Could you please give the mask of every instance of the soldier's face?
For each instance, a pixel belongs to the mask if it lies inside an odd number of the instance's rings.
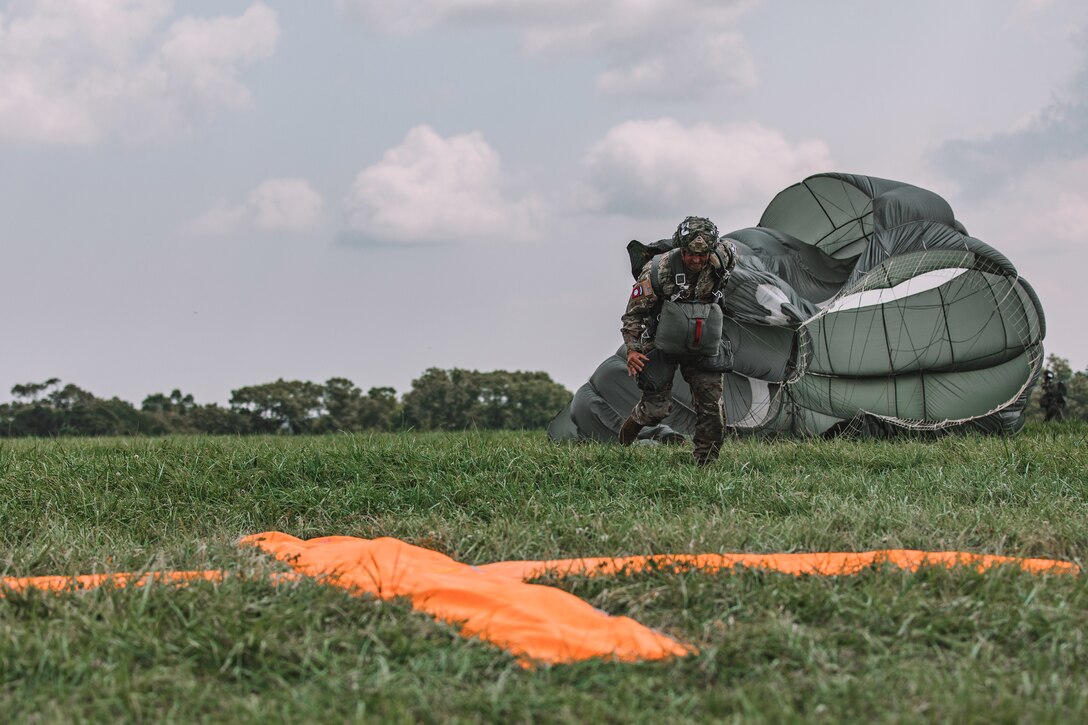
[[[687,269],[692,272],[699,272],[705,267],[709,259],[709,253],[693,253],[685,250],[681,250],[682,262]]]

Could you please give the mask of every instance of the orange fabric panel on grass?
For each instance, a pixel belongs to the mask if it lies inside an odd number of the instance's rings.
[[[1080,571],[1075,564],[1056,560],[1023,558],[955,552],[932,552],[917,550],[893,549],[864,552],[766,554],[739,554],[663,555],[563,559],[547,561],[511,561],[480,565],[479,569],[519,580],[527,580],[548,573],[560,575],[613,575],[623,573],[635,573],[655,568],[685,568],[718,571],[739,566],[769,570],[795,575],[816,575],[831,576],[855,574],[870,566],[887,563],[913,572],[922,566],[970,567],[980,571],[996,566],[1015,566],[1032,573],[1076,574]]]
[[[349,537],[327,537],[305,541],[281,533],[273,532],[243,538],[242,543],[257,546],[289,564],[296,571],[357,593],[368,593],[383,598],[406,597],[415,608],[458,627],[464,636],[485,639],[516,655],[523,662],[564,663],[603,657],[626,662],[660,659],[691,654],[694,650],[627,617],[608,615],[575,596],[557,588],[526,583],[456,561],[440,553],[390,538],[364,539]]]
[[[133,573],[118,573],[70,576],[6,577],[0,583],[0,594],[5,590],[19,592],[34,589],[57,591],[88,589],[109,585],[117,587],[134,586],[143,586],[150,581],[181,584],[197,580],[220,582],[224,576],[223,572],[214,570],[204,571],[174,571],[137,574]]]
[[[1076,564],[1048,559],[1027,559],[960,552],[930,552],[915,550],[888,550],[854,553],[738,554],[664,555],[565,559],[546,561],[512,561],[473,566],[460,563],[440,553],[390,538],[325,537],[306,541],[276,531],[243,538],[240,543],[256,546],[290,565],[294,571],[270,575],[277,582],[307,576],[358,594],[368,593],[383,598],[406,597],[413,607],[461,628],[462,635],[487,640],[516,655],[523,662],[566,663],[601,657],[627,662],[687,655],[697,651],[626,617],[608,615],[565,591],[524,581],[548,573],[563,575],[613,575],[672,567],[719,571],[741,566],[771,570],[794,575],[849,575],[884,562],[912,572],[921,566],[970,567],[980,571],[996,566],[1015,566],[1032,573],[1079,574]],[[142,586],[150,581],[183,584],[196,580],[223,581],[222,571],[186,571],[13,578],[0,580],[0,594],[32,588],[60,591],[104,586]]]

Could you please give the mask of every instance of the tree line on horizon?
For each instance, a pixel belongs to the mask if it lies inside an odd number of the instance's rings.
[[[569,402],[573,394],[545,373],[430,368],[412,383],[411,390],[399,398],[392,387],[373,387],[365,392],[347,378],[335,377],[323,383],[282,380],[234,389],[228,405],[199,404],[178,389],[146,396],[139,407],[118,398],[102,399],[76,385],[53,378],[40,383],[19,384],[10,389],[14,402],[0,404],[0,437],[101,436],[189,434],[230,435],[271,434],[312,434],[373,431],[493,429],[541,429]],[[1088,370],[1074,372],[1066,359],[1049,354],[1046,366],[1068,387],[1065,419],[1088,421]],[[1027,410],[1029,420],[1042,420],[1041,386],[1034,386]]]
[[[11,390],[13,402],[0,404],[0,437],[103,436],[190,434],[231,435],[270,434],[313,434],[368,431],[494,429],[540,429],[570,401],[572,394],[544,372],[502,371],[483,372],[472,370],[430,368],[411,384],[411,389],[400,398],[392,387],[373,387],[365,392],[347,378],[335,377],[323,383],[283,379],[233,390],[228,405],[199,404],[181,390],[147,395],[139,407],[118,398],[102,399],[76,385],[52,378],[42,382],[15,385]]]

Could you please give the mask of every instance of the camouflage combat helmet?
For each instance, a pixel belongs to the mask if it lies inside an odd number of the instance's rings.
[[[681,222],[673,236],[676,247],[694,253],[706,253],[718,239],[718,230],[715,224],[707,218],[694,216],[688,216]]]

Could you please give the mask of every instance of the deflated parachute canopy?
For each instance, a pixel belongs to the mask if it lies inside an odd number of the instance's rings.
[[[1014,432],[1022,428],[1028,392],[1041,370],[1045,324],[1039,298],[1006,257],[968,233],[941,196],[909,184],[870,177],[831,173],[813,176],[777,194],[756,226],[722,235],[736,242],[741,257],[725,290],[727,311],[723,331],[734,351],[734,370],[725,374],[726,423],[737,433],[818,435],[847,431],[885,436],[904,429],[931,430],[972,429],[996,433]],[[612,440],[640,394],[626,370],[624,348],[604,361],[547,429],[553,440]],[[672,413],[659,428],[642,431],[642,438],[659,438],[694,432],[690,390],[677,373]],[[647,245],[634,241],[627,247],[635,276],[652,256],[672,246],[671,239]]]

